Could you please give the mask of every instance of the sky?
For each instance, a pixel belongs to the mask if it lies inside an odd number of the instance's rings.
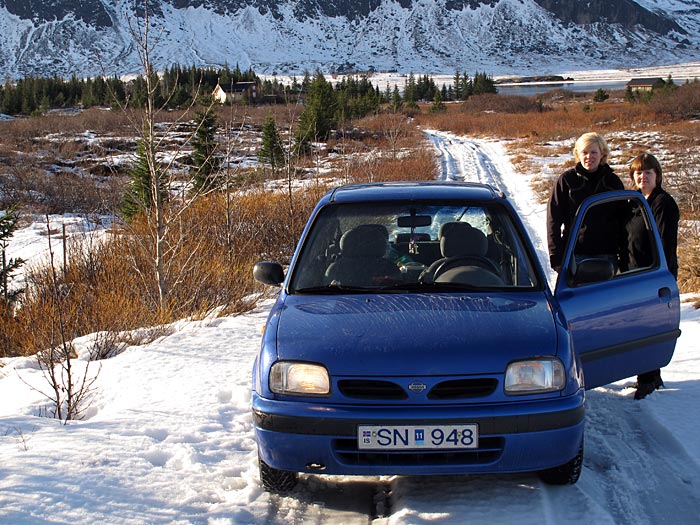
[[[661,371],[666,387],[639,401],[633,401],[632,377],[588,392],[584,467],[577,485],[558,487],[544,485],[535,474],[483,476],[379,477],[303,476],[297,488],[287,496],[271,495],[260,488],[250,406],[251,369],[272,299],[262,299],[255,310],[242,315],[174,323],[156,342],[129,347],[114,358],[88,364],[85,357],[91,335],[77,340],[78,364],[96,378],[93,400],[83,420],[65,423],[45,416],[50,409],[44,394],[49,386],[34,358],[1,359],[0,375],[0,525],[45,524],[173,524],[177,525],[340,524],[402,525],[483,523],[498,524],[620,524],[697,523],[700,512],[700,352],[700,314],[684,295],[680,338],[672,362]],[[502,142],[477,140],[426,129],[445,179],[489,182],[506,191],[521,214],[544,267],[546,263],[544,205],[538,203],[529,185],[531,175],[516,174]],[[46,252],[36,225],[16,234],[26,257]]]

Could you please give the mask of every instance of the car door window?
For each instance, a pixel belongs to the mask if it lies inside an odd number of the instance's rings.
[[[569,266],[569,282],[579,286],[610,279],[625,277],[641,271],[657,268],[659,264],[658,249],[650,216],[647,209],[639,198],[598,202],[585,209],[576,234],[572,260]]]
[[[573,227],[562,272],[557,282],[555,292],[573,337],[574,346],[582,361],[586,388],[592,388],[665,366],[671,359],[679,332],[680,309],[677,282],[662,262],[661,251],[655,224],[650,218],[650,211],[641,194],[629,190],[596,196],[584,202]],[[647,243],[645,256],[632,263],[629,250],[631,227],[640,229],[643,242]],[[602,242],[598,244],[590,243],[591,226],[608,228],[597,231]]]

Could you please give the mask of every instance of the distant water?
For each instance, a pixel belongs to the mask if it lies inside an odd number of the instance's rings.
[[[622,90],[626,89],[627,81],[615,80],[617,81],[566,82],[548,83],[500,84],[496,86],[498,90],[499,94],[504,94],[528,96],[532,96],[559,89],[563,89],[574,92],[594,92],[600,88],[606,91]]]
[[[546,83],[496,84],[499,94],[504,94],[528,96],[532,96],[559,89],[563,89],[574,92],[588,92],[593,93],[599,88],[608,92],[618,90],[625,90],[627,85],[628,80],[610,80],[606,81],[574,81],[566,82]],[[678,79],[674,78],[673,81],[678,85],[685,83],[686,79]]]

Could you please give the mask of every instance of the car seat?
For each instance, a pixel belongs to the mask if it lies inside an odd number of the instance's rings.
[[[329,266],[326,272],[326,281],[330,284],[335,282],[344,286],[354,286],[365,287],[380,286],[388,281],[400,280],[402,276],[398,266],[386,258],[388,243],[388,231],[383,225],[375,224],[366,224],[354,228],[344,233],[339,242],[340,253],[336,261]]]
[[[492,281],[485,284],[503,284],[500,275],[500,270],[492,260],[487,257],[488,243],[486,236],[482,231],[465,222],[451,222],[441,225],[439,232],[440,246],[442,257],[430,265],[421,277],[422,282],[429,283],[439,280],[444,281],[448,279],[439,279],[442,275],[457,267],[471,267],[472,270],[462,272],[465,276],[467,272],[474,276],[479,276],[480,281]],[[456,272],[452,272],[450,282],[463,282],[462,278],[458,278]],[[485,270],[496,278],[492,279],[482,272],[476,272],[473,268]]]

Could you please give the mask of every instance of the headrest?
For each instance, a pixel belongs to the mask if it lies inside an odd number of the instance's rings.
[[[442,225],[439,232],[441,252],[443,257],[476,256],[485,256],[488,248],[488,244],[485,234],[478,229],[465,222],[450,222]]]
[[[386,254],[388,239],[388,234],[387,230],[383,225],[375,224],[369,224],[356,227],[343,234],[340,240],[340,249],[343,257],[382,257]]]

